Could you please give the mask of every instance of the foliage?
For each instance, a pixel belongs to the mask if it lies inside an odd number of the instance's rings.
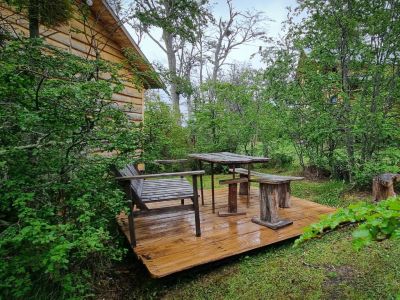
[[[111,260],[120,258],[123,251],[119,247],[115,227],[115,216],[124,206],[122,193],[115,184],[109,170],[110,164],[118,164],[129,159],[138,147],[138,133],[122,111],[116,108],[108,101],[113,93],[122,89],[122,85],[116,77],[117,69],[101,60],[86,60],[45,45],[39,39],[25,40],[8,40],[0,49],[0,202],[0,292],[6,298],[19,298],[33,297],[35,292],[42,290],[47,294],[50,289],[58,297],[82,296],[88,293],[88,289]],[[110,74],[108,81],[100,78],[102,73]]]
[[[39,22],[44,25],[51,26],[59,24],[68,21],[72,14],[72,0],[43,0],[39,1],[35,0],[4,0],[10,5],[12,5],[22,10],[28,10],[31,5],[36,5],[38,14]]]
[[[302,166],[313,165],[326,170],[334,177],[349,179],[359,185],[364,185],[377,172],[398,169],[398,161],[385,162],[384,150],[390,148],[398,148],[400,142],[398,128],[399,96],[399,64],[397,52],[399,46],[395,37],[398,33],[400,14],[399,6],[385,1],[377,1],[381,4],[370,5],[357,1],[329,1],[325,2],[310,0],[301,3],[288,22],[288,34],[285,40],[264,54],[268,66],[264,73],[266,84],[263,90],[266,99],[272,99],[280,113],[288,137],[293,143]],[[300,23],[294,23],[293,17],[301,14],[307,15]],[[374,164],[380,165],[374,170],[370,167]]]
[[[151,163],[157,159],[175,159],[184,158],[190,149],[189,147],[188,134],[187,128],[180,126],[178,121],[180,118],[171,108],[168,104],[164,102],[156,95],[152,94],[148,94],[145,101],[145,121],[143,127],[142,145],[143,153],[143,159],[146,163],[146,170],[149,171],[156,167]]]
[[[400,239],[400,197],[395,197],[380,202],[376,204],[361,202],[351,205],[347,208],[343,208],[332,214],[323,217],[320,222],[313,224],[306,228],[302,236],[294,242],[296,246],[303,242],[321,235],[327,230],[331,230],[336,229],[339,225],[347,223],[361,223],[357,229],[353,233],[354,240],[353,244],[356,249],[358,249],[369,244],[374,240],[382,240],[387,238]]]
[[[194,42],[196,37],[199,23],[205,23],[208,15],[205,5],[208,2],[203,0],[202,1],[184,0],[178,1],[165,0],[161,1],[135,1],[131,4],[135,19],[136,18],[141,22],[142,26],[149,27],[154,26],[162,29],[169,33]]]
[[[209,90],[211,85],[216,99],[205,97],[195,101],[198,103],[195,109],[193,117],[189,124],[192,134],[195,138],[195,147],[197,151],[219,151],[244,152],[250,154],[255,154],[262,151],[258,148],[261,141],[271,141],[277,134],[279,124],[275,118],[273,107],[264,100],[259,93],[259,86],[263,84],[263,79],[254,70],[245,68],[241,70],[236,70],[233,74],[222,81],[214,82],[209,82],[202,87],[205,91]]]

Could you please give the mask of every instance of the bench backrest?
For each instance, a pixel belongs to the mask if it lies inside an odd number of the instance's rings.
[[[142,191],[143,185],[143,179],[132,179],[134,180],[130,180],[130,187],[134,193],[138,200],[139,199],[140,199]],[[119,176],[123,177],[130,176],[135,176],[140,175],[136,168],[133,164],[129,164],[119,171],[118,169]]]

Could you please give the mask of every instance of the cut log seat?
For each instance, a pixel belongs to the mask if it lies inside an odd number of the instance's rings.
[[[390,197],[396,196],[396,194],[394,190],[394,183],[399,182],[400,180],[400,174],[387,173],[379,175],[373,178],[373,183],[372,187],[373,197],[374,201],[379,201],[384,200]]]

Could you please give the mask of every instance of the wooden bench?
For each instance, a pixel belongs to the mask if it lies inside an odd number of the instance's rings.
[[[242,194],[247,193],[249,182],[259,182],[260,200],[260,217],[253,217],[252,222],[274,229],[277,229],[294,223],[290,220],[280,219],[278,215],[278,208],[287,208],[291,207],[290,186],[291,181],[305,179],[302,177],[286,176],[267,174],[250,170],[250,177],[256,177],[241,183],[240,192]],[[248,169],[238,168],[236,169],[230,169],[230,172],[234,172],[240,174],[241,179],[242,178],[248,179]]]
[[[196,171],[141,175],[133,165],[128,165],[121,170],[113,169],[117,176],[116,180],[120,182],[124,189],[129,200],[129,207],[130,209],[128,217],[130,238],[132,247],[136,247],[136,240],[134,224],[134,217],[168,213],[172,213],[185,210],[193,210],[195,215],[195,226],[196,236],[201,236],[197,184],[197,177],[206,173],[202,170]],[[178,200],[184,199],[191,199],[193,203],[188,205],[180,204],[182,205],[169,206],[158,208],[149,208],[147,204],[155,202]],[[192,176],[193,184],[192,186],[183,176]],[[158,179],[156,178],[174,177],[182,176],[181,178]]]

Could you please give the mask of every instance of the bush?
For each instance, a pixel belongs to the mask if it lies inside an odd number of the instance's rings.
[[[48,296],[50,290],[54,298],[66,298],[82,296],[90,293],[90,286],[111,260],[120,259],[123,252],[119,246],[116,228],[115,215],[123,209],[123,196],[108,171],[111,164],[120,164],[128,160],[137,147],[137,132],[121,111],[113,107],[107,99],[122,86],[116,78],[117,68],[98,60],[88,61],[45,45],[39,40],[9,41],[0,48],[0,192],[0,256],[0,294],[5,298],[41,297],[37,293]],[[112,74],[110,80],[103,80],[98,77],[102,73]],[[120,154],[106,157],[105,152]]]
[[[380,240],[388,238],[400,239],[400,197],[387,199],[376,204],[361,202],[351,205],[347,208],[340,209],[334,213],[323,217],[320,222],[311,225],[306,228],[302,236],[295,241],[296,246],[308,240],[319,236],[328,230],[333,230],[337,228],[342,224],[355,223],[361,223],[353,233],[353,245],[357,250],[375,240]]]
[[[359,166],[355,173],[355,181],[358,186],[363,187],[370,187],[372,183],[372,179],[373,177],[383,173],[396,173],[400,172],[400,150],[396,148],[389,148],[382,151],[375,156],[374,156],[372,160],[365,163]]]
[[[189,150],[188,136],[188,129],[180,125],[180,116],[175,114],[171,108],[167,103],[161,101],[158,96],[150,94],[146,99],[146,105],[145,109],[146,119],[144,123],[142,144],[143,154],[143,158],[146,164],[146,171],[151,172],[158,171],[159,167],[154,164],[154,160],[161,159],[174,159],[185,158]]]
[[[271,160],[267,163],[275,167],[282,167],[284,168],[289,167],[293,164],[294,160],[293,156],[290,155],[285,153],[274,153],[271,158]]]

